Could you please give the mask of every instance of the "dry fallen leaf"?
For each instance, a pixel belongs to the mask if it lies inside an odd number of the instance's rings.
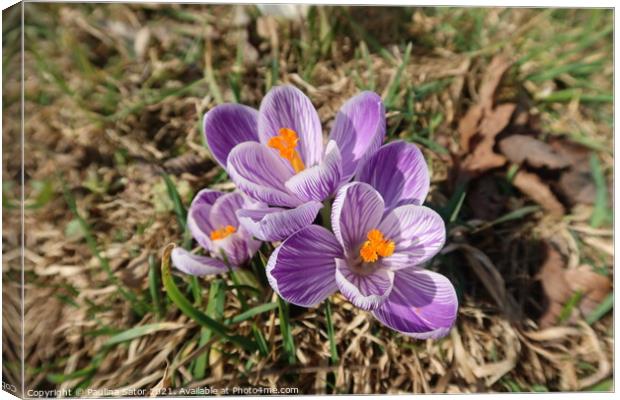
[[[487,68],[483,77],[479,92],[479,104],[487,114],[492,110],[494,102],[494,94],[504,74],[508,69],[512,63],[509,59],[502,55],[496,55],[491,61],[491,62]]]
[[[507,126],[516,107],[514,103],[507,103],[498,106],[491,112],[483,118],[479,126],[479,133],[483,139],[478,143],[473,151],[465,159],[462,165],[464,170],[479,173],[490,169],[499,167],[505,164],[506,160],[504,156],[497,154],[493,151],[496,136]]]
[[[561,191],[571,205],[580,204],[593,204],[596,196],[596,190],[590,170],[577,167],[573,167],[563,173],[562,174],[557,185],[558,190]]]
[[[546,245],[547,257],[537,276],[541,282],[546,296],[549,302],[546,310],[539,320],[540,327],[545,328],[555,325],[567,301],[579,290],[582,294],[579,309],[584,316],[592,312],[597,305],[611,292],[611,282],[608,277],[599,274],[593,271],[589,265],[583,265],[575,269],[566,269],[563,257],[553,246],[547,243]]]
[[[561,169],[570,166],[570,161],[563,155],[554,150],[550,145],[533,137],[524,135],[512,135],[501,140],[498,145],[501,152],[512,162],[518,164],[527,163],[530,167],[539,168],[545,167],[551,169]]]
[[[459,122],[458,129],[460,140],[460,144],[462,151],[466,153],[469,152],[469,147],[471,139],[475,136],[478,131],[478,126],[483,114],[483,110],[481,106],[476,104],[469,108],[467,112]]]
[[[564,207],[558,200],[546,183],[544,183],[538,175],[521,170],[514,176],[513,185],[519,189],[523,193],[542,206],[546,210],[553,215],[558,216],[562,216],[565,212]]]
[[[549,145],[559,154],[570,162],[570,166],[567,170],[563,172],[557,184],[557,188],[572,206],[579,203],[586,204],[593,204],[596,196],[596,190],[592,176],[590,165],[590,159],[591,151],[584,146],[558,138],[550,141]]]
[[[507,160],[501,155],[497,154],[493,151],[496,136],[507,126],[517,105],[511,103],[503,104],[494,107],[494,95],[503,75],[511,65],[510,61],[502,55],[497,55],[492,60],[483,75],[478,95],[478,102],[471,106],[459,122],[458,130],[460,137],[460,146],[463,154],[467,154],[462,165],[463,170],[470,173],[480,173],[504,165]],[[480,139],[474,144],[476,138]]]
[[[579,305],[580,311],[585,315],[589,314],[604,300],[611,290],[611,282],[608,277],[595,272],[591,266],[584,264],[575,269],[567,270],[565,274],[567,281],[573,291],[581,291],[583,296]]]

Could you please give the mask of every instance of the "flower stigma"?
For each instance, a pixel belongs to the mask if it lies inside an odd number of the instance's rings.
[[[289,161],[296,173],[297,173],[305,169],[305,166],[299,154],[296,149],[299,139],[297,133],[293,130],[289,128],[280,128],[278,135],[269,139],[268,146],[277,150],[278,150],[281,157]]]
[[[377,229],[373,229],[368,232],[367,237],[368,240],[363,243],[360,249],[360,255],[363,261],[368,263],[371,262],[376,262],[381,257],[389,257],[394,253],[395,247],[395,243],[389,239],[385,239],[383,233]]]
[[[230,225],[225,225],[227,226],[215,230],[210,233],[210,236],[212,240],[218,240],[223,239],[236,232],[236,228]]]

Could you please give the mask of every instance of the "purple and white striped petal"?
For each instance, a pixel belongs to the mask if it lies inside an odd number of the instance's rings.
[[[185,273],[196,276],[202,276],[228,272],[228,267],[223,262],[217,259],[193,254],[184,249],[176,246],[172,251],[171,255],[172,263],[176,268]]]
[[[237,232],[218,240],[212,240],[211,253],[214,257],[222,260],[230,266],[237,266],[245,264],[252,256],[255,251],[257,250],[256,241],[251,239],[247,232]],[[251,245],[250,241],[254,242],[254,245]]]
[[[448,279],[442,275],[431,271],[412,268],[395,272],[394,286],[390,294],[380,307],[372,311],[373,315],[382,323],[390,328],[409,336],[420,339],[439,338],[445,336],[450,330],[456,318],[458,307],[458,301],[454,287]]]
[[[384,203],[379,193],[366,183],[352,182],[342,187],[339,191],[333,203],[332,208],[331,222],[333,231],[336,237],[343,247],[346,254],[357,253],[359,246],[365,241],[369,231],[378,227],[384,211]]]
[[[336,282],[340,291],[351,303],[360,308],[366,310],[373,310],[380,306],[389,295],[393,286],[394,272],[385,268],[380,268],[372,272],[363,274],[358,272],[351,268],[347,261],[342,259],[336,259]]]
[[[247,142],[238,145],[230,152],[227,163],[229,175],[238,188],[251,198],[273,206],[294,207],[303,203],[287,190],[284,183],[295,173],[289,163],[279,156],[276,151],[258,143]]]
[[[347,181],[356,171],[359,164],[376,152],[384,140],[386,127],[384,106],[380,96],[373,92],[365,91],[353,97],[346,102],[336,116],[334,124],[330,134],[330,140],[336,141],[340,150],[343,161],[343,181]]]
[[[233,148],[238,144],[248,141],[258,142],[258,111],[252,108],[243,105],[235,104],[222,104],[215,107],[205,114],[203,121],[204,132],[207,144],[217,162],[226,169],[226,164],[228,155]]]
[[[336,265],[334,260],[343,256],[341,247],[331,232],[320,226],[312,225],[298,231],[283,242],[272,254],[268,262],[266,269],[268,279],[271,286],[282,298],[291,303],[305,307],[309,307],[317,305],[338,290],[336,283],[335,274]]]
[[[439,252],[445,243],[446,233],[443,219],[434,211],[426,206],[406,205],[394,209],[385,216],[378,229],[383,232],[384,236],[395,243],[395,250],[393,255],[382,260],[382,262],[394,270],[416,266],[429,260]]]
[[[400,141],[395,141],[383,146],[362,165],[357,175],[356,180],[370,184],[381,194],[385,202],[386,209],[390,210],[400,205],[409,204],[422,205],[429,189],[430,183],[428,168],[422,153],[416,145]]]
[[[272,208],[250,209],[241,209],[237,211],[237,216],[242,226],[256,238],[266,241],[278,241],[283,240],[299,230],[312,224],[319,211],[323,206],[321,202],[314,201],[303,204],[293,209]]]
[[[342,180],[341,156],[338,147],[334,141],[329,141],[326,151],[326,155],[321,162],[313,167],[304,170],[296,174],[285,183],[286,187],[299,198],[304,201],[323,201],[334,193]]]
[[[187,223],[188,228],[193,237],[198,243],[202,247],[208,250],[212,250],[212,242],[210,238],[210,233],[217,228],[211,223],[210,216],[212,205],[198,201],[192,204],[188,210]]]
[[[266,144],[271,137],[278,135],[281,128],[288,128],[294,130],[299,138],[298,150],[305,165],[308,169],[321,161],[323,153],[323,140],[321,124],[316,110],[307,96],[300,90],[293,86],[285,85],[272,88],[264,98],[260,105],[258,121],[258,133],[261,143]]]
[[[236,211],[244,206],[246,200],[240,192],[232,192],[231,193],[227,193],[217,199],[211,208],[209,215],[211,223],[216,229],[220,229],[228,225],[238,228],[239,223],[236,215]]]
[[[195,195],[191,203],[190,207],[206,204],[213,205],[218,198],[225,194],[225,192],[209,189],[202,189]]]

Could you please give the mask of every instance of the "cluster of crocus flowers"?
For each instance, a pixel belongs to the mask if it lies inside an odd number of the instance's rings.
[[[212,191],[203,191],[194,201],[187,221],[197,242],[215,258],[198,256],[179,249],[173,262],[187,273],[222,271],[220,253],[225,255],[229,266],[240,266],[258,249],[259,240],[273,242],[276,246],[268,261],[267,276],[271,287],[285,300],[300,306],[316,306],[338,290],[358,308],[370,311],[381,323],[399,332],[418,338],[436,338],[446,334],[454,322],[458,305],[454,288],[447,278],[423,267],[442,247],[445,241],[445,227],[440,215],[422,205],[430,187],[428,169],[421,152],[415,145],[398,141],[381,146],[385,136],[385,111],[380,96],[371,92],[363,92],[347,101],[336,116],[328,139],[325,144],[318,114],[308,98],[299,90],[288,85],[271,89],[257,110],[236,103],[217,106],[205,115],[204,126],[207,143],[216,160],[225,168],[239,192],[218,195],[218,200],[212,201]],[[220,197],[235,196],[227,210],[216,206]],[[331,206],[331,218],[317,219],[319,209]],[[332,229],[314,224],[319,220]]]

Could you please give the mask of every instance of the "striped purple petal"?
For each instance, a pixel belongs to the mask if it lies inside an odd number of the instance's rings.
[[[381,145],[384,139],[386,127],[384,106],[380,96],[373,92],[365,91],[353,97],[346,102],[336,116],[330,135],[330,140],[336,141],[342,155],[343,182],[347,180],[354,175],[359,164],[372,155]]]
[[[285,183],[286,187],[299,198],[305,201],[323,201],[334,193],[338,187],[342,179],[342,169],[341,165],[342,161],[338,147],[334,141],[329,141],[326,151],[326,155],[321,162],[313,167],[304,170],[296,174]]]
[[[289,302],[300,306],[309,307],[317,305],[337,290],[335,274],[336,265],[334,259],[342,257],[342,249],[333,234],[321,226],[312,225],[298,231],[283,242],[272,254],[266,268],[268,279],[271,286],[282,298]]]
[[[254,240],[248,232],[240,229],[238,231],[224,238],[216,240],[212,240],[211,253],[214,257],[224,261],[229,265],[236,266],[245,264],[253,255],[260,245],[260,241]]]
[[[331,222],[334,234],[345,250],[345,254],[350,254],[357,253],[359,246],[365,241],[369,231],[378,227],[384,211],[384,203],[379,193],[366,183],[352,182],[342,187],[338,192],[332,206]]]
[[[237,145],[230,153],[228,159],[228,172],[231,178],[238,188],[251,198],[273,206],[294,207],[303,203],[287,189],[284,184],[295,173],[289,163],[279,156],[277,152],[259,143],[248,142]]]
[[[370,184],[379,192],[385,201],[386,209],[390,210],[400,205],[409,204],[422,205],[428,192],[430,184],[430,179],[427,165],[421,152],[414,144],[399,141],[395,141],[383,146],[362,165],[355,179]]]
[[[395,272],[393,289],[387,299],[382,303],[380,307],[372,311],[373,315],[382,323],[390,328],[409,336],[420,339],[439,338],[445,336],[451,328],[456,318],[458,307],[458,300],[453,286],[447,278],[440,274],[431,271],[412,268]]]
[[[386,268],[379,268],[371,272],[363,273],[356,271],[346,260],[340,259],[336,259],[336,282],[340,291],[354,305],[365,310],[371,310],[375,309],[381,305],[391,292],[393,286],[394,272]]]
[[[388,265],[394,270],[416,266],[427,261],[439,252],[445,243],[446,234],[443,220],[436,212],[426,206],[406,205],[396,208],[387,214],[379,226],[379,230],[384,233],[385,237],[395,242],[395,250],[393,255],[384,259],[383,262]]]
[[[218,229],[211,223],[210,216],[212,205],[198,203],[191,206],[188,211],[187,221],[187,225],[192,236],[200,246],[208,250],[212,250],[212,242],[209,235],[213,230]]]
[[[312,224],[319,211],[323,207],[322,202],[312,201],[303,204],[294,209],[272,208],[248,209],[242,209],[237,211],[237,216],[241,224],[256,238],[266,241],[279,241],[284,239],[301,229]]]
[[[323,140],[321,124],[317,113],[309,98],[300,90],[293,86],[286,85],[272,88],[264,98],[260,105],[258,121],[258,133],[261,143],[266,144],[271,137],[278,135],[280,128],[288,128],[294,130],[299,138],[298,150],[304,163],[307,168],[314,166],[321,161],[323,153]]]
[[[173,264],[176,268],[185,273],[196,276],[203,276],[227,272],[228,268],[222,261],[212,258],[193,254],[184,249],[176,246],[172,251],[171,258]]]
[[[230,225],[237,228],[239,224],[236,214],[236,211],[244,206],[245,199],[241,193],[237,192],[230,192],[232,193],[227,193],[217,199],[211,208],[209,215],[210,220],[212,225],[218,228],[224,227]]]
[[[203,121],[204,131],[206,142],[216,160],[225,168],[228,155],[233,148],[238,144],[248,141],[258,142],[258,111],[252,108],[243,105],[235,104],[222,104],[215,107],[205,114]]]

